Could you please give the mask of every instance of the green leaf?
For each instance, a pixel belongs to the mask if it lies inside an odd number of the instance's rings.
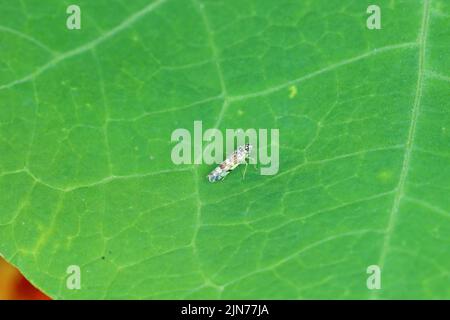
[[[381,30],[369,30],[366,25],[368,1],[194,0],[77,1],[82,13],[82,30],[66,29],[66,2],[0,1],[0,253],[19,268],[28,279],[54,298],[450,298],[450,113],[449,2],[444,0],[404,1],[376,1],[381,9]],[[244,181],[238,168],[221,183],[209,183],[206,178],[213,165],[174,165],[171,160],[171,133],[178,128],[193,130],[193,120],[203,120],[203,127],[280,129],[280,173],[265,177],[250,165]],[[81,290],[67,289],[67,267],[74,264],[81,267]],[[381,267],[381,290],[369,290],[366,285],[368,265]]]

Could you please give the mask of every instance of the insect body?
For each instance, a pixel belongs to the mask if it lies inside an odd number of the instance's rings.
[[[224,179],[230,172],[236,168],[239,164],[246,163],[246,159],[249,158],[252,149],[252,145],[248,144],[243,145],[245,146],[241,146],[219,165],[207,176],[210,182],[215,182]]]

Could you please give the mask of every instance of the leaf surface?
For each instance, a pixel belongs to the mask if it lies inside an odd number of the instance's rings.
[[[66,30],[66,3],[54,0],[45,2],[0,0],[0,215],[0,253],[46,293],[55,298],[384,298],[450,298],[450,148],[449,2],[442,0],[406,1],[377,1],[382,11],[382,30],[369,30],[366,25],[368,1],[276,1],[268,0],[248,1],[158,0],[152,1],[77,1],[82,11],[82,30]],[[248,128],[280,129],[280,170],[275,176],[264,176],[250,166],[244,181],[239,168],[220,183],[210,184],[205,177],[213,167],[206,165],[174,165],[171,160],[171,133],[179,127],[192,131],[194,120],[203,120],[203,128]],[[366,268],[372,264],[381,267],[382,290],[368,290]],[[81,266],[81,290],[67,289],[67,266]]]

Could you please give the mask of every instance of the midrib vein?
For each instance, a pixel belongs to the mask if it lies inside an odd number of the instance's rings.
[[[383,273],[383,269],[387,252],[389,248],[392,235],[395,228],[399,211],[400,203],[404,195],[405,185],[409,170],[412,150],[415,136],[416,126],[419,114],[423,88],[424,66],[425,54],[429,20],[429,9],[431,0],[424,0],[424,4],[421,28],[418,41],[419,45],[419,50],[418,73],[416,89],[413,105],[410,125],[407,138],[401,171],[392,207],[390,214],[380,255],[378,265]],[[374,291],[373,298],[379,291]]]

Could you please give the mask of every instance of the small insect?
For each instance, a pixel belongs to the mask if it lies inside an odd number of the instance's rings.
[[[244,146],[239,146],[237,150],[236,150],[227,158],[210,173],[207,177],[210,182],[215,182],[223,179],[233,170],[239,165],[245,163],[250,156],[251,151],[253,146],[249,144],[245,144]]]

